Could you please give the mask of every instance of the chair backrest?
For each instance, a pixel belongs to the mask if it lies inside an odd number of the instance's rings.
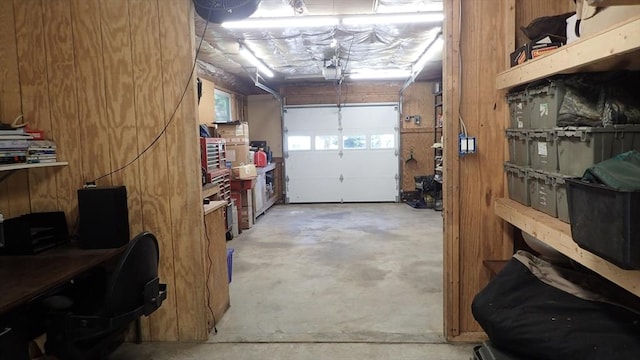
[[[112,316],[126,313],[139,307],[144,304],[144,288],[146,283],[156,278],[158,273],[159,253],[158,245],[156,237],[151,232],[142,232],[130,241],[127,248],[117,264],[108,282],[106,292],[104,310],[106,314]]]

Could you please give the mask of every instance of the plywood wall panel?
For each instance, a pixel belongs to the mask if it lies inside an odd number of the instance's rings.
[[[516,38],[516,46],[521,46],[528,42],[529,40],[520,29],[521,27],[525,27],[535,19],[540,17],[556,15],[571,12],[575,12],[575,4],[573,0],[540,1],[538,0],[516,0],[516,27],[517,31]]]
[[[0,118],[0,122],[9,123],[22,113],[18,64],[16,44],[16,38],[13,3],[12,1],[0,1]],[[22,215],[30,211],[28,177],[26,172],[16,172],[0,184],[0,212],[6,218]]]
[[[69,166],[57,169],[56,176],[58,209],[65,212],[68,224],[72,228],[78,216],[76,192],[83,182],[81,165],[80,143],[79,121],[77,107],[77,99],[73,37],[70,6],[70,0],[43,1],[43,18],[48,77],[48,86],[51,109],[52,130],[48,137],[56,142],[58,158],[69,162]]]
[[[81,166],[83,170],[83,181],[92,181],[99,177],[109,173],[111,169],[110,128],[107,118],[105,86],[104,61],[102,41],[100,0],[72,0],[70,5],[73,21],[74,52],[76,59],[75,75],[76,79],[78,115],[79,121]],[[97,185],[108,186],[113,184],[110,175],[98,181]]]
[[[139,171],[139,162],[129,163],[138,155],[137,140],[137,119],[135,115],[133,72],[129,10],[127,0],[101,1],[101,25],[104,60],[105,87],[106,99],[108,104],[106,120],[109,126],[111,157],[111,171],[117,171],[111,175],[115,184],[126,184],[128,201],[130,232],[132,236],[142,231]]]
[[[402,113],[400,118],[401,124],[401,147],[402,151],[401,162],[401,182],[403,191],[411,191],[415,190],[415,185],[414,176],[434,175],[434,150],[430,147],[433,145],[435,137],[434,130],[434,97],[432,93],[433,83],[423,82],[416,82],[409,86],[404,93],[402,108]],[[415,120],[405,121],[405,116],[421,116],[420,124],[416,124]],[[410,155],[413,149],[415,161],[406,162]]]
[[[130,22],[131,32],[135,113],[137,121],[137,151],[141,152],[158,136],[165,125],[165,113],[163,108],[162,65],[161,56],[149,56],[149,54],[160,54],[160,29],[157,0],[129,0],[129,14],[148,14],[153,16],[138,17]],[[172,289],[176,288],[173,262],[174,254],[172,244],[169,172],[167,161],[167,144],[166,137],[162,136],[154,146],[139,159],[142,208],[142,219],[145,229],[153,232],[158,239],[162,266],[159,270],[159,277]],[[165,341],[178,339],[176,299],[176,291],[169,291],[167,299],[143,326],[144,337],[154,341]]]
[[[161,0],[158,2],[161,34],[162,64],[165,115],[168,119],[178,106],[167,132],[168,166],[173,170],[170,179],[173,247],[176,261],[175,275],[177,300],[180,305],[178,309],[178,338],[183,341],[205,340],[207,337],[204,295],[198,296],[205,291],[204,266],[201,255],[204,251],[203,240],[203,212],[201,194],[200,173],[196,105],[196,93],[193,63],[195,57],[194,48],[193,10],[191,2],[184,1]],[[196,146],[189,146],[195,142]]]
[[[426,143],[433,143],[433,132],[423,132],[421,133],[404,133],[401,135],[402,143],[402,149],[400,161],[402,172],[402,181],[401,185],[403,191],[415,191],[415,181],[414,176],[434,175],[434,150]],[[407,161],[410,157],[412,152],[415,161]]]
[[[202,84],[202,96],[198,105],[199,119],[199,124],[212,124],[215,120],[215,85],[213,81],[207,79],[201,78]]]
[[[217,230],[226,226],[223,212],[226,211],[226,207],[222,207],[205,216],[205,222],[206,240],[207,247],[203,253],[207,278],[207,304],[208,308],[207,317],[211,329],[221,319],[230,303],[229,292],[229,287],[226,254],[226,239],[224,233]]]
[[[22,108],[24,117],[29,123],[32,128],[43,130],[47,133],[52,132],[47,77],[47,65],[43,21],[43,10],[41,0],[29,0],[19,1],[15,0],[14,5],[14,13],[16,28],[16,47],[18,58]],[[30,211],[55,211],[58,207],[57,200],[56,169],[38,169],[29,171],[30,205]]]
[[[445,49],[445,149],[448,155],[445,164],[445,314],[446,332],[449,339],[454,339],[459,335],[478,333],[482,331],[471,315],[470,308],[474,296],[488,281],[488,274],[482,266],[482,259],[507,259],[512,253],[512,244],[503,234],[503,223],[493,215],[493,204],[495,199],[504,196],[504,178],[502,174],[502,165],[505,159],[503,129],[507,110],[503,95],[494,90],[495,75],[504,69],[506,49],[514,44],[505,38],[507,18],[512,11],[509,0],[482,2],[452,1],[446,4],[446,16],[451,20],[446,27],[445,33],[447,45]],[[471,136],[477,136],[478,153],[461,158],[457,157],[457,135],[460,130],[458,115],[462,117]]]

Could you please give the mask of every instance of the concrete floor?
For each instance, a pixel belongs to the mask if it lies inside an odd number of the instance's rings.
[[[255,226],[226,245],[235,249],[232,282],[230,286],[231,306],[217,326],[218,331],[205,344],[161,344],[125,345],[111,358],[116,359],[318,359],[322,358],[341,359],[470,359],[472,346],[455,346],[444,344],[443,331],[442,256],[442,214],[431,210],[415,210],[404,204],[277,205],[259,218]]]

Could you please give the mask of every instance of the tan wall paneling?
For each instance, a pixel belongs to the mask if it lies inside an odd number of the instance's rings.
[[[215,85],[212,81],[205,79],[201,77],[202,85],[202,96],[199,103],[198,107],[199,119],[199,123],[211,125],[215,120]]]
[[[74,50],[71,13],[69,0],[60,0],[56,1],[42,1],[43,13],[44,33],[48,74],[48,84],[51,113],[52,130],[49,137],[57,143],[57,157],[69,162],[69,166],[63,167],[56,171],[58,209],[65,212],[69,226],[73,227],[78,217],[76,192],[83,182],[82,171],[81,153],[76,150],[80,148],[80,138],[76,88]]]
[[[47,81],[47,65],[43,23],[43,10],[41,0],[29,0],[19,1],[15,0],[14,5],[14,12],[16,28],[17,50],[19,65],[19,70],[22,107],[25,120],[29,122],[32,128],[43,130],[50,136],[52,129],[50,114],[49,91]],[[59,169],[39,169],[28,171],[29,175],[30,201],[30,211],[54,211],[58,209],[57,198],[57,190],[55,174]]]
[[[107,120],[105,85],[104,62],[102,43],[100,0],[71,0],[71,6],[73,21],[74,39],[76,62],[77,100],[80,123],[82,167],[85,181],[91,181],[111,171],[111,161],[110,126]],[[98,185],[107,186],[112,185],[112,178],[108,176],[99,181]]]
[[[399,92],[402,87],[402,83],[351,83],[347,82],[342,85],[340,104],[359,103],[399,102]],[[332,104],[338,104],[339,100],[337,87],[333,85],[317,84],[319,85],[310,85],[288,86],[282,88],[280,94],[286,98],[286,105]]]
[[[102,47],[102,33],[101,28],[102,18],[100,8],[100,0],[71,0],[71,9],[73,20],[73,27],[76,63],[76,77],[78,93],[78,100],[79,127],[82,140],[81,163],[85,181],[91,181],[111,171],[111,161],[110,126],[107,120],[107,108],[104,59]],[[112,185],[111,176],[102,179],[96,184],[104,186]]]
[[[22,113],[18,64],[16,44],[16,37],[13,5],[12,1],[0,1],[0,118],[0,122],[9,123]],[[18,216],[30,212],[28,177],[27,171],[18,171],[0,183],[0,212],[6,218]]]
[[[445,186],[445,318],[447,338],[454,340],[460,334],[481,332],[480,328],[471,315],[470,308],[474,296],[488,281],[489,277],[482,264],[483,259],[507,259],[512,251],[512,243],[503,238],[503,224],[493,213],[494,200],[502,196],[504,189],[502,169],[504,158],[504,119],[508,111],[503,95],[494,90],[496,74],[504,69],[505,48],[513,44],[504,38],[509,0],[490,2],[472,2],[455,0],[445,4],[447,23],[445,31],[447,45],[445,49],[445,130],[447,162],[444,176]],[[458,103],[470,136],[477,136],[479,153],[461,158],[457,157],[457,138],[459,126],[458,121]],[[462,57],[462,70],[459,75],[459,65],[458,48]],[[462,20],[458,17],[462,2]],[[457,33],[460,21],[462,34]]]
[[[283,157],[283,145],[282,143],[283,135],[281,115],[281,103],[269,93],[264,95],[252,95],[248,96],[248,114],[247,119],[249,123],[250,130],[249,132],[251,140],[266,140],[267,144],[270,148],[274,157]]]
[[[516,46],[518,47],[523,45],[529,41],[522,31],[518,30],[522,27],[525,27],[534,19],[545,16],[549,16],[571,12],[575,12],[575,4],[573,0],[559,0],[551,1],[529,0],[516,0],[516,29],[518,29],[516,35]]]
[[[430,147],[434,142],[434,97],[432,93],[433,83],[421,82],[416,82],[408,87],[404,94],[401,118],[401,145],[402,153],[401,160],[402,178],[401,182],[403,191],[411,191],[415,190],[415,185],[414,176],[434,174],[434,150]],[[421,118],[420,124],[415,124],[414,120],[408,121],[404,121],[405,116],[414,116],[418,114]],[[410,156],[412,148],[415,161],[405,162]]]
[[[106,99],[108,104],[107,111],[107,121],[109,125],[112,171],[122,168],[130,162],[138,153],[137,144],[137,127],[135,114],[132,54],[131,36],[128,4],[127,0],[102,1],[100,5],[102,14],[101,24],[104,58]],[[135,162],[111,175],[115,184],[126,184],[129,213],[130,232],[132,236],[142,231],[141,206],[140,200],[139,163]]]
[[[226,241],[225,232],[220,230],[226,227],[223,211],[226,211],[226,207],[222,207],[204,216],[204,221],[207,234],[206,249],[203,253],[207,278],[207,292],[208,300],[207,319],[209,324],[208,329],[212,329],[215,324],[221,319],[230,303],[228,277],[226,255]]]
[[[18,171],[0,185],[0,209],[7,218],[31,211],[64,210],[70,223],[76,219],[76,191],[85,180],[93,180],[129,162],[156,137],[177,106],[193,65],[194,45],[192,2],[188,0],[50,0],[2,1],[0,5],[0,80],[0,115],[12,119],[23,111],[32,127],[45,130],[46,135],[57,142],[59,159],[70,162],[66,168]],[[197,260],[203,252],[203,228],[196,113],[195,82],[191,78],[185,98],[166,134],[138,161],[123,171],[98,181],[99,185],[123,184],[127,186],[132,236],[144,228],[158,235],[161,249],[160,277],[169,285],[169,298],[144,326],[144,339],[193,341],[207,339],[203,261]]]
[[[137,151],[141,152],[158,136],[166,121],[163,105],[162,72],[161,56],[149,56],[149,54],[160,54],[160,27],[158,17],[158,6],[156,0],[129,0],[129,14],[148,14],[153,16],[138,17],[130,22],[131,30],[135,115],[137,122]],[[169,289],[176,289],[173,262],[174,254],[172,245],[169,171],[167,161],[167,140],[163,135],[151,149],[139,159],[142,207],[142,218],[145,230],[151,230],[159,240],[161,263],[165,265],[159,269],[159,276],[168,285]],[[143,337],[155,341],[164,341],[177,339],[178,335],[175,291],[170,291],[168,298],[161,308],[153,314],[143,327]]]
[[[204,266],[201,255],[204,251],[203,240],[203,213],[201,191],[197,121],[195,74],[192,76],[183,100],[167,132],[168,166],[173,170],[170,177],[172,226],[174,245],[176,293],[178,305],[178,333],[180,341],[195,341],[207,339],[205,308],[205,289]],[[190,74],[195,55],[193,13],[191,1],[160,0],[159,7],[161,36],[163,84],[164,91],[165,117],[168,118],[178,103]]]

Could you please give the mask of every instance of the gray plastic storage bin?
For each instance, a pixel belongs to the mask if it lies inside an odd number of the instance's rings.
[[[522,204],[530,207],[530,197],[528,185],[527,169],[523,167],[508,163],[504,163],[504,170],[507,176],[509,196],[509,198]]]
[[[555,79],[533,87],[527,89],[527,105],[530,123],[532,129],[539,129],[552,128],[557,126],[557,118],[566,91],[564,81]]]
[[[530,196],[531,206],[533,208],[554,217],[558,216],[557,209],[556,186],[552,177],[548,176],[546,172],[531,170],[527,172],[528,178],[528,184]]]
[[[526,91],[516,91],[518,92],[509,93],[506,98],[509,106],[510,112],[510,127],[514,129],[527,129],[531,128],[529,116],[529,112],[527,108],[527,98]]]
[[[554,130],[531,130],[529,133],[529,146],[528,144],[530,164],[532,169],[553,172],[558,172],[558,149],[556,143],[556,134]]]
[[[566,223],[570,223],[569,212],[566,179],[570,178],[572,177],[564,175],[551,173],[546,175],[551,177],[552,184],[556,185],[555,186],[555,191],[557,214],[557,218],[562,221]]]
[[[557,137],[556,144],[557,142],[559,172],[565,175],[576,177],[581,177],[586,169],[595,164],[627,151],[634,150],[640,150],[640,126],[636,125],[616,125],[607,127],[571,127],[556,130]]]
[[[528,139],[528,130],[508,129],[506,131],[506,136],[508,141],[509,151],[509,162],[515,165],[522,166],[529,166]]]

